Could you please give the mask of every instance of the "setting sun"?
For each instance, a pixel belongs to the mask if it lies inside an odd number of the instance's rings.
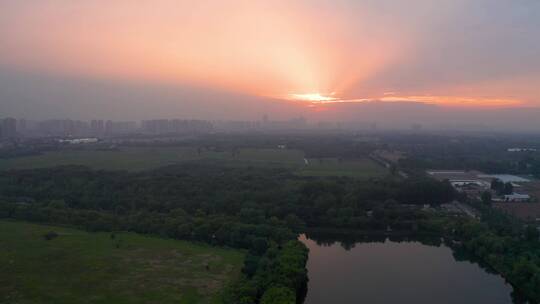
[[[290,99],[300,101],[307,101],[317,103],[332,102],[338,100],[337,98],[333,97],[334,93],[327,95],[323,95],[319,93],[311,93],[307,94],[290,94]]]

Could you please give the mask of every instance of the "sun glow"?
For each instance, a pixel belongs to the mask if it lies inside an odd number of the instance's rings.
[[[396,102],[411,102],[435,105],[446,107],[489,107],[496,108],[518,106],[522,106],[523,102],[517,99],[501,98],[484,98],[465,96],[451,96],[429,95],[418,95],[412,96],[404,95],[400,95],[393,92],[385,92],[382,96],[376,97],[372,96],[363,98],[345,98],[338,96],[334,92],[330,94],[311,93],[307,94],[289,94],[286,99],[300,102],[304,102],[312,107],[322,105],[342,103],[388,102],[389,103]]]
[[[415,96],[408,96],[386,95],[379,100],[389,102],[418,102],[450,107],[503,107],[522,106],[523,102],[517,99],[505,98],[485,98],[465,96],[433,96],[429,95]]]
[[[339,99],[333,96],[336,93],[333,93],[329,95],[325,95],[318,93],[309,93],[307,94],[290,94],[290,98],[289,99],[300,101],[306,101],[314,103],[318,103],[331,102],[338,100]]]

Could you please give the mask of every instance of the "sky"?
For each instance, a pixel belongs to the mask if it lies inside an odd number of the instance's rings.
[[[0,8],[0,115],[39,118],[81,117],[139,118],[150,115],[158,117],[237,118],[256,118],[268,112],[277,117],[311,116],[319,118],[356,119],[341,115],[342,104],[360,109],[366,106],[396,104],[397,108],[411,104],[431,109],[433,105],[443,114],[540,108],[540,1],[536,0],[326,0],[217,1],[147,0],[45,0],[35,1],[1,0]]]

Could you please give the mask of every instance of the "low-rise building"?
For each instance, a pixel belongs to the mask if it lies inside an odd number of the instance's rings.
[[[505,195],[504,196],[504,200],[508,202],[526,202],[530,200],[530,196],[526,194],[525,194],[511,193],[513,194]]]

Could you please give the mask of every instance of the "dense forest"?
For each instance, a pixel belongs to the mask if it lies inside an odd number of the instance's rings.
[[[418,218],[419,214],[415,205],[437,205],[452,200],[456,194],[449,183],[426,178],[401,180],[392,177],[362,181],[349,178],[316,178],[295,176],[285,169],[241,168],[222,166],[210,163],[189,163],[148,172],[134,173],[107,171],[97,171],[75,166],[46,169],[13,171],[0,173],[0,196],[5,201],[16,202],[19,209],[36,207],[103,212],[120,217],[138,216],[140,225],[139,230],[148,230],[140,219],[152,214],[171,214],[201,217],[237,217],[249,224],[261,223],[266,219],[276,218],[287,224],[290,229],[297,231],[304,225],[321,227],[325,226],[376,229]],[[103,222],[104,228],[95,223],[96,229],[110,229],[113,223]]]

